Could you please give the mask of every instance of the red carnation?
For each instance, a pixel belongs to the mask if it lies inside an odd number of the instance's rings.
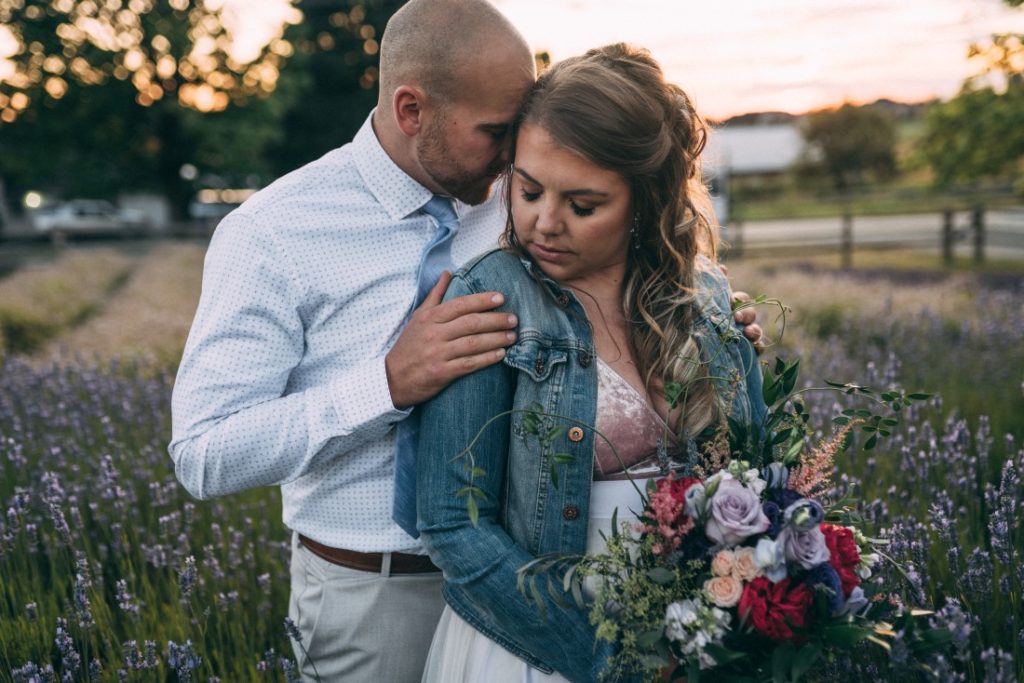
[[[860,580],[855,570],[860,561],[859,549],[854,538],[852,528],[828,524],[821,524],[821,529],[825,537],[826,545],[830,553],[830,563],[841,579],[844,596],[848,597],[853,589],[860,584]]]
[[[805,626],[813,595],[811,587],[802,582],[791,586],[791,580],[786,578],[774,584],[765,577],[757,577],[746,585],[738,605],[738,611],[742,619],[748,620],[758,632],[774,640],[781,641],[795,638],[792,628],[801,628]]]

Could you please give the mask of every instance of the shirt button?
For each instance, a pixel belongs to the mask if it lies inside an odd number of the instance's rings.
[[[571,521],[576,520],[579,516],[579,512],[578,508],[574,505],[566,505],[563,509],[562,514],[564,519]]]
[[[537,357],[534,363],[534,367],[535,371],[538,375],[543,373],[544,369],[544,362],[541,357]]]
[[[581,367],[586,368],[590,366],[591,362],[591,355],[585,351],[581,351],[578,356],[578,362]]]
[[[570,441],[575,442],[579,442],[583,440],[584,434],[583,429],[579,427],[573,427],[568,430],[568,437]]]
[[[559,307],[564,308],[568,307],[570,301],[568,295],[563,293],[558,296],[556,301]]]

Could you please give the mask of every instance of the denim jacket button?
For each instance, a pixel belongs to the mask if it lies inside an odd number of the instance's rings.
[[[568,437],[570,441],[575,442],[580,442],[584,437],[584,433],[582,428],[578,427],[573,427],[568,430]]]
[[[534,368],[535,372],[539,375],[543,373],[545,365],[542,357],[536,357],[534,364]]]
[[[562,514],[564,519],[571,521],[576,520],[579,516],[579,512],[578,508],[574,505],[566,505],[563,509]]]
[[[580,351],[578,358],[578,362],[581,367],[586,368],[590,366],[591,360],[591,355],[585,351]]]
[[[568,295],[563,293],[558,296],[556,301],[559,307],[564,308],[568,307],[570,301]]]

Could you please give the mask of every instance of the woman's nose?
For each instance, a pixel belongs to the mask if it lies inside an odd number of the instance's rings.
[[[556,210],[557,207],[551,206],[546,203],[539,208],[536,225],[536,229],[543,234],[557,234],[561,232],[564,227],[560,216]]]

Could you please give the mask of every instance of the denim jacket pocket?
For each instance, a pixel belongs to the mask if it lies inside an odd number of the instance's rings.
[[[530,376],[534,381],[541,382],[547,380],[558,365],[566,363],[569,354],[564,350],[553,348],[535,339],[523,340],[508,348],[504,362],[508,365]]]

